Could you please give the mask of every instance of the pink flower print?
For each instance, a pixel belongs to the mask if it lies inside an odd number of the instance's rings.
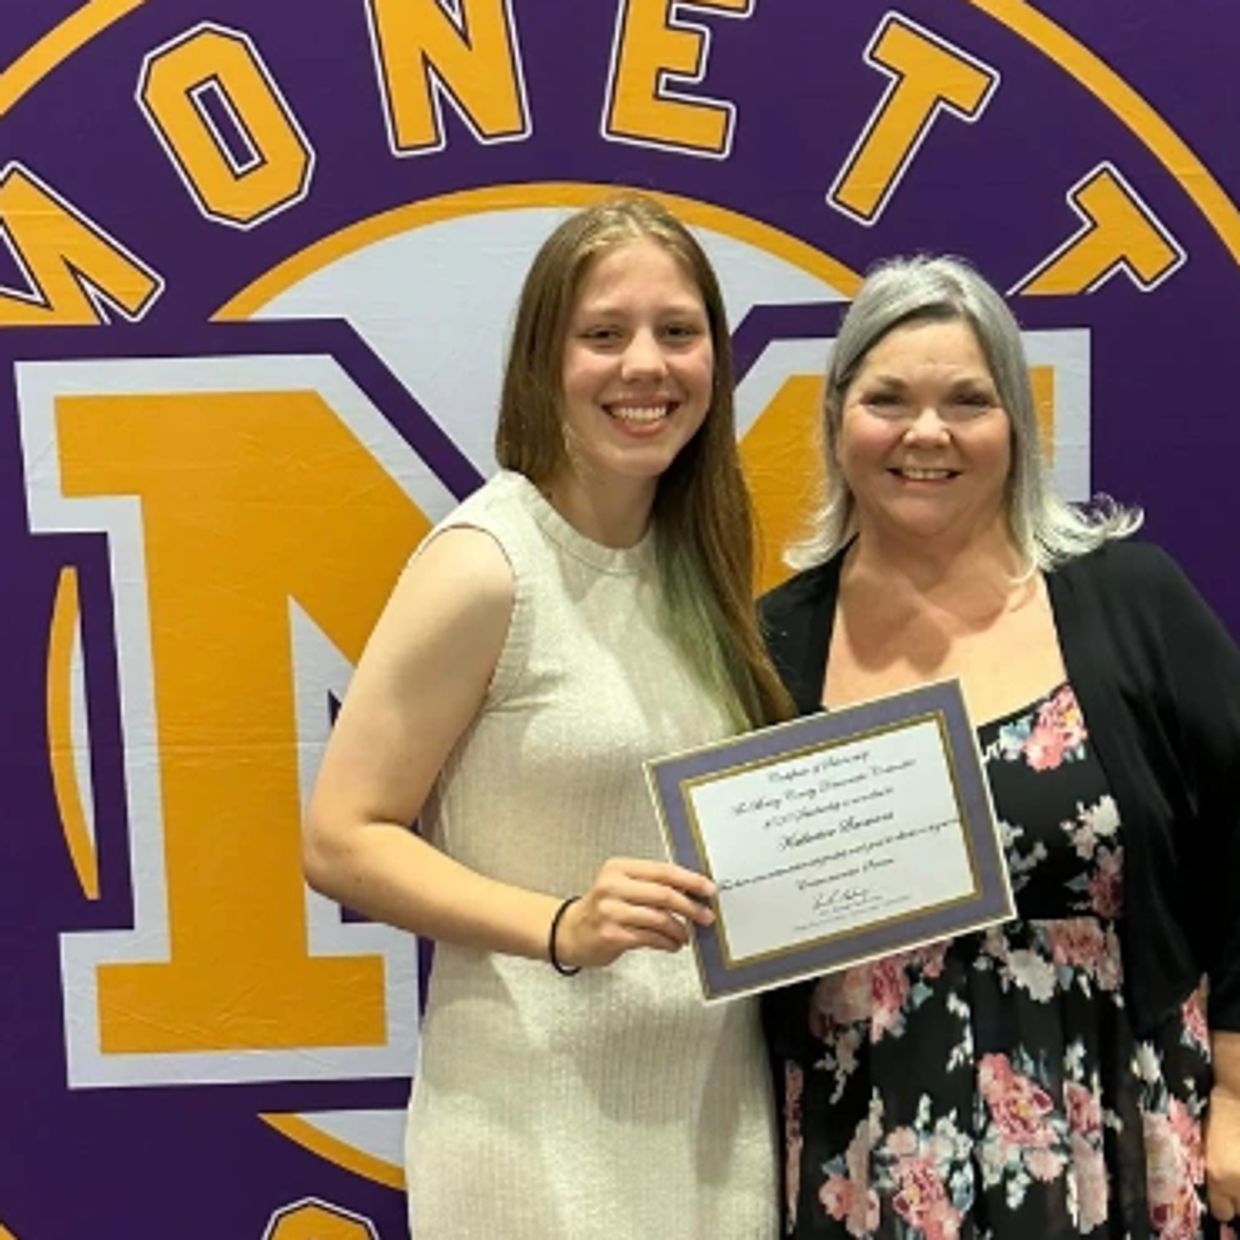
[[[887,1034],[899,1030],[910,990],[909,969],[918,970],[921,977],[936,978],[942,974],[949,941],[945,941],[905,953],[896,953],[865,965],[854,967],[821,979],[815,987],[810,1004],[810,1027],[815,1036],[824,1041],[831,1040],[838,1030],[870,1019],[870,1040],[877,1041]]]
[[[1005,1054],[987,1054],[982,1057],[979,1066],[979,1086],[1000,1136],[1007,1143],[1024,1149],[1045,1148],[1053,1144],[1055,1137],[1049,1120],[1052,1110],[1052,1100],[1049,1094],[1029,1078],[1015,1071]]]
[[[1108,1184],[1104,1156],[1100,1146],[1090,1141],[1079,1131],[1073,1131],[1071,1139],[1071,1164],[1076,1186],[1077,1224],[1078,1231],[1085,1233],[1105,1222],[1108,1212]]]
[[[856,1237],[866,1236],[874,1231],[878,1224],[879,1206],[877,1194],[843,1175],[831,1173],[820,1188],[819,1197],[826,1211],[838,1222],[843,1222],[849,1234]]]
[[[903,955],[893,955],[879,959],[871,964],[870,988],[871,992],[871,1041],[877,1042],[886,1034],[898,1028],[900,1024],[903,1008],[908,996],[909,986]]]
[[[1187,998],[1181,1006],[1181,1011],[1186,1040],[1197,1047],[1208,1059],[1211,1050],[1209,1034],[1205,1012],[1206,999],[1205,986],[1203,981]]]
[[[917,970],[922,978],[935,979],[942,975],[950,940],[943,940],[905,953],[909,967]]]
[[[1060,736],[1050,728],[1045,728],[1040,723],[1032,732],[1025,746],[1025,756],[1028,764],[1035,772],[1057,768],[1062,762],[1065,747]]]
[[[1008,962],[1010,953],[1009,943],[1005,934],[996,927],[991,927],[983,932],[981,943],[981,950],[984,955],[1002,964]]]
[[[1204,1213],[1202,1202],[1196,1191],[1187,1186],[1182,1186],[1171,1201],[1155,1205],[1151,1198],[1150,1209],[1150,1220],[1156,1236],[1161,1240],[1196,1240],[1201,1234],[1201,1219]]]
[[[991,1092],[998,1092],[1008,1087],[1015,1078],[1016,1074],[1007,1056],[1003,1054],[985,1054],[979,1063],[979,1080],[984,1096],[989,1097]]]
[[[1102,1122],[1101,1101],[1090,1088],[1068,1080],[1065,1084],[1065,1100],[1067,1119],[1070,1132],[1092,1137],[1100,1133]]]
[[[1097,979],[1099,986],[1103,991],[1112,992],[1119,990],[1123,982],[1121,950],[1117,933],[1113,927],[1107,927],[1104,938],[1104,949],[1097,968]]]
[[[1080,968],[1092,973],[1096,972],[1105,952],[1106,942],[1102,929],[1095,920],[1088,918],[1075,918],[1047,923],[1047,932],[1051,941],[1052,958],[1056,964]]]
[[[1050,1183],[1059,1177],[1065,1169],[1066,1161],[1062,1155],[1045,1148],[1038,1148],[1027,1152],[1025,1158],[1025,1167],[1031,1177],[1035,1180],[1045,1183]]]
[[[1184,1106],[1172,1098],[1168,1114],[1142,1113],[1146,1153],[1148,1207],[1152,1226],[1161,1240],[1188,1240],[1198,1235],[1202,1206],[1197,1187],[1201,1179],[1200,1128]],[[1172,1115],[1172,1108],[1178,1108],[1178,1113]],[[1196,1151],[1191,1147],[1195,1139]]]
[[[870,1014],[870,965],[861,965],[821,978],[815,986],[810,1003],[810,1031],[819,1039],[825,1041],[837,1030],[868,1018]]]
[[[825,1210],[837,1221],[842,1221],[847,1218],[852,1208],[855,1187],[847,1176],[837,1173],[830,1173],[819,1190],[820,1200]]]
[[[1100,917],[1112,920],[1118,918],[1122,910],[1123,885],[1122,866],[1122,848],[1111,849],[1100,848],[1096,855],[1096,869],[1089,885],[1089,893],[1093,912]]]
[[[1032,769],[1040,771],[1058,767],[1062,762],[1065,754],[1080,748],[1087,736],[1083,718],[1071,687],[1064,686],[1039,708],[1036,722],[1025,745],[1025,758]]]
[[[952,1205],[943,1181],[931,1160],[924,1157],[911,1156],[900,1159],[895,1165],[893,1174],[897,1190],[891,1202],[896,1213],[912,1227],[924,1232],[928,1240],[955,1240],[959,1233],[960,1214]]]
[[[1088,736],[1083,716],[1071,685],[1063,685],[1039,711],[1039,724],[1053,728],[1061,737],[1065,748],[1074,749],[1082,745]]]
[[[908,1157],[917,1153],[919,1146],[918,1136],[914,1129],[908,1126],[902,1126],[890,1132],[884,1142],[884,1148],[886,1152],[898,1158]]]
[[[1185,1104],[1175,1097],[1170,1097],[1168,1104],[1168,1120],[1172,1133],[1179,1143],[1186,1171],[1194,1184],[1203,1184],[1205,1174],[1203,1136],[1201,1122]]]
[[[861,1238],[877,1229],[879,1218],[879,1203],[877,1193],[868,1187],[869,1119],[860,1122],[845,1154],[846,1173],[831,1172],[819,1190],[819,1198],[827,1212],[837,1221],[843,1222],[850,1235]]]
[[[795,1221],[800,1187],[800,1166],[803,1141],[801,1122],[801,1102],[804,1082],[803,1071],[799,1065],[789,1062],[785,1066],[785,1105],[786,1197],[789,1218]]]

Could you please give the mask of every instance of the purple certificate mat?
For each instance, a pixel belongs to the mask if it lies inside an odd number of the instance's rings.
[[[1007,871],[975,735],[958,680],[952,679],[772,727],[646,763],[647,778],[673,861],[711,876],[718,886],[712,927],[695,927],[693,944],[705,997],[709,1002],[767,989],[1009,919],[1015,914]]]

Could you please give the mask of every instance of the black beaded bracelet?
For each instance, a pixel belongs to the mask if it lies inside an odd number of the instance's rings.
[[[554,969],[563,976],[573,976],[581,971],[581,966],[566,966],[560,961],[557,951],[557,934],[560,923],[568,908],[576,902],[580,897],[575,895],[567,898],[559,905],[550,923],[547,952],[549,961]]]

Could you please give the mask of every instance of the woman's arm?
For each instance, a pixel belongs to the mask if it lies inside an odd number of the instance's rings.
[[[1166,664],[1174,669],[1169,686],[1174,695],[1179,749],[1202,828],[1199,854],[1202,871],[1194,876],[1193,895],[1203,904],[1207,958],[1202,961],[1209,978],[1208,1022],[1210,1026],[1215,1083],[1210,1096],[1204,1135],[1208,1203],[1219,1220],[1229,1220],[1240,1211],[1240,906],[1235,893],[1240,868],[1240,651],[1229,633],[1177,567],[1169,559],[1159,576]]]
[[[456,862],[410,830],[444,762],[481,707],[508,630],[514,595],[512,571],[494,539],[478,530],[449,529],[431,541],[404,572],[369,641],[332,732],[307,814],[303,852],[306,875],[312,887],[369,916],[435,939],[527,957],[546,957],[550,922],[565,893],[537,892],[499,882]],[[707,879],[666,863],[615,858],[604,865],[593,886],[563,919],[556,938],[562,963],[604,965],[633,946],[677,949],[688,938],[683,918],[701,920],[710,913],[699,901],[711,892]]]
[[[1240,1033],[1220,1031],[1211,1035],[1215,1081],[1206,1118],[1205,1149],[1207,1196],[1211,1212],[1218,1220],[1229,1221],[1240,1211]]]

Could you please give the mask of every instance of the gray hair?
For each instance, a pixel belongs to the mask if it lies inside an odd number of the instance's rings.
[[[1141,525],[1144,513],[1099,494],[1085,509],[1068,503],[1055,492],[1042,458],[1031,379],[1018,325],[1001,295],[963,260],[952,257],[919,256],[887,260],[869,272],[844,318],[834,346],[826,378],[823,425],[826,483],[825,498],[814,515],[811,535],[788,550],[787,560],[794,567],[805,568],[831,557],[856,531],[855,502],[838,466],[836,452],[845,396],[871,348],[895,328],[916,321],[963,321],[971,328],[981,347],[1012,429],[1011,466],[1006,489],[1006,517],[1015,544],[1028,570],[1047,569],[1094,549],[1107,540],[1128,536]]]

